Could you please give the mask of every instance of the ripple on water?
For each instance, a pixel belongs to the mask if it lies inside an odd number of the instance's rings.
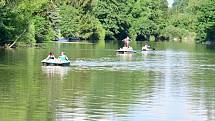
[[[201,54],[196,55],[192,53],[181,51],[168,51],[157,51],[150,53],[137,53],[133,55],[109,55],[106,57],[78,58],[71,61],[71,67],[42,67],[38,67],[30,63],[34,58],[27,58],[27,62],[20,61],[17,65],[0,65],[0,75],[2,75],[0,82],[0,106],[1,110],[0,117],[12,117],[13,119],[46,120],[51,119],[59,121],[92,121],[96,120],[103,121],[152,121],[213,121],[215,116],[214,113],[215,91],[214,74],[215,72],[213,59],[209,60]]]

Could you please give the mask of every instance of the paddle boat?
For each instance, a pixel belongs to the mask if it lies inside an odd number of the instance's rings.
[[[42,65],[45,66],[69,66],[70,65],[70,61],[68,60],[62,60],[64,61],[57,59],[45,59],[41,61]]]
[[[140,50],[144,52],[145,51],[154,51],[156,49],[152,48],[153,49],[149,48],[151,49],[144,49]]]
[[[125,47],[121,48],[115,51],[119,54],[129,54],[136,53],[136,51],[134,51],[132,47]]]
[[[141,53],[145,55],[151,54],[154,54],[155,50],[154,48],[149,48],[151,49],[143,49],[142,48]]]
[[[152,48],[150,48],[152,47],[147,44],[146,44],[142,47],[141,51],[152,51],[156,49]]]

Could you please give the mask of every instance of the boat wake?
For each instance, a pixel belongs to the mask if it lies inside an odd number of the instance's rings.
[[[154,53],[150,53],[138,55],[128,55],[130,54],[117,55],[116,57],[110,58],[90,59],[89,60],[85,59],[79,59],[71,62],[70,67],[71,65],[72,70],[98,70],[117,71],[153,71],[168,70],[170,69],[174,71],[174,69],[183,70],[181,71],[189,70],[189,62],[185,61],[184,58],[189,58],[189,54],[182,52],[177,53],[159,52],[152,52]]]

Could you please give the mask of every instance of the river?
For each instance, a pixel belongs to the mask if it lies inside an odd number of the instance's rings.
[[[215,121],[215,50],[206,48],[200,45],[180,43],[174,43],[162,42],[160,43],[152,43],[152,46],[156,48],[156,51],[142,53],[139,51],[143,43],[134,44],[133,47],[138,53],[126,55],[119,55],[115,53],[115,49],[119,48],[116,44],[108,43],[102,46],[95,44],[59,44],[61,43],[48,44],[41,48],[33,48],[1,49],[0,52],[0,121],[95,121]],[[40,62],[45,58],[50,51],[54,52],[56,57],[63,50],[71,61],[71,67],[57,67],[51,66],[43,67]]]

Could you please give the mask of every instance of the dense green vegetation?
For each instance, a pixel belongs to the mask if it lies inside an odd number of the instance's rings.
[[[71,0],[14,0],[0,0],[0,42],[2,45],[6,43],[12,43],[18,41],[27,43],[31,43],[51,41],[61,37],[78,37],[84,40],[93,40],[94,42],[98,40],[112,40],[117,41],[129,36],[134,40],[145,41],[153,40],[157,41],[162,40],[178,40],[182,41],[184,40],[189,41],[196,40],[196,42],[203,42],[208,40],[213,41],[215,40],[215,9],[213,6],[215,5],[215,1],[211,0],[175,0],[174,4],[172,8],[168,8],[167,0]]]
[[[169,16],[169,23],[174,27],[176,27],[176,29],[180,35],[179,37],[183,38],[188,37],[193,34],[196,35],[195,38],[196,42],[215,41],[215,33],[214,29],[215,23],[215,7],[214,9],[215,1],[213,0],[175,0],[175,2],[171,11],[171,13]]]

